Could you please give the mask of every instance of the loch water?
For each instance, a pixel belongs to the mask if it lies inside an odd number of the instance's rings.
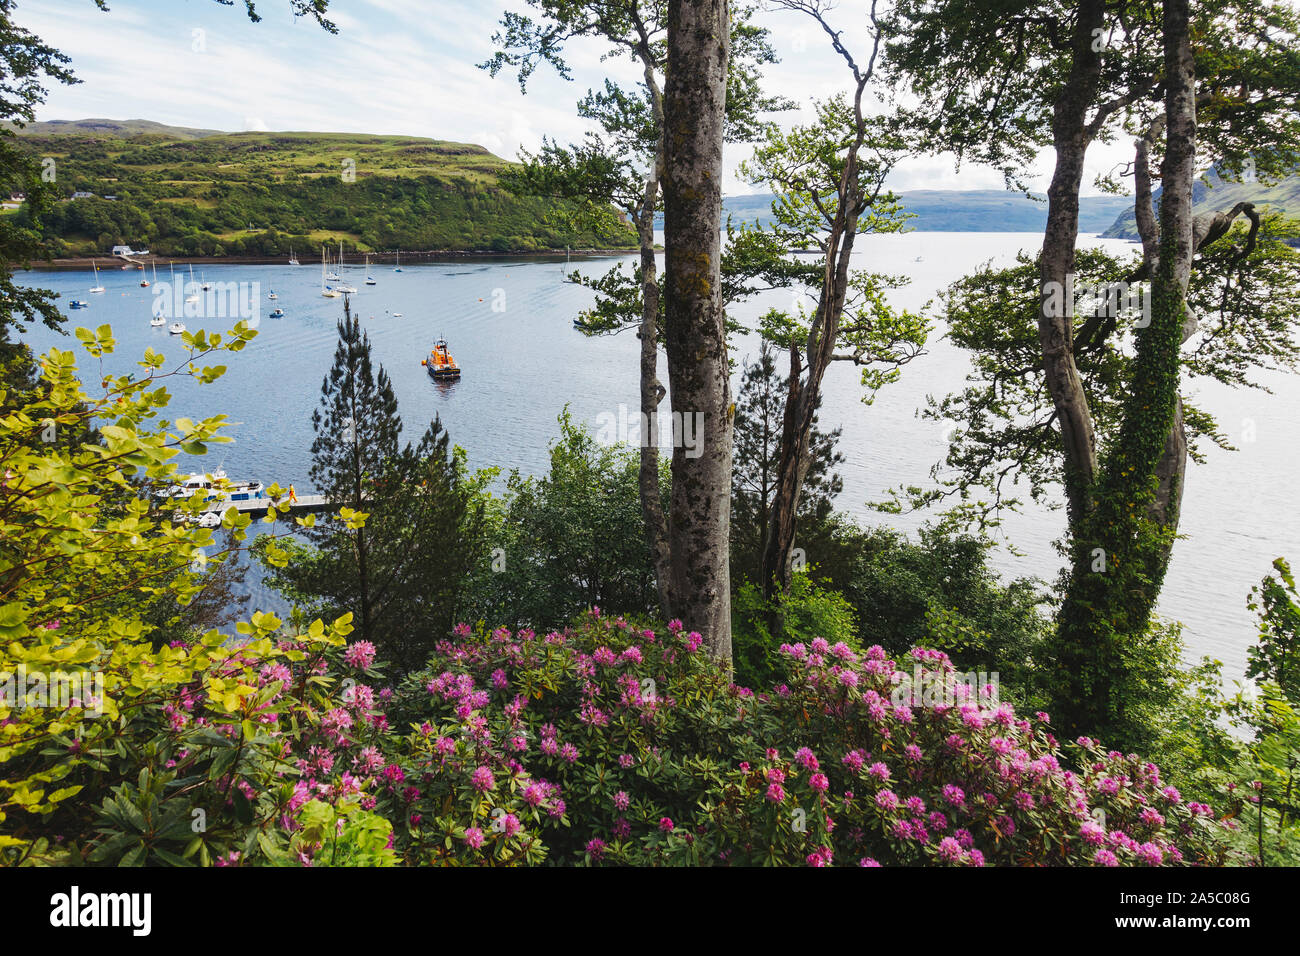
[[[638,409],[638,342],[633,331],[589,338],[573,328],[572,319],[590,300],[590,292],[564,280],[564,258],[470,259],[370,269],[377,283],[367,287],[362,266],[349,266],[344,278],[359,291],[349,298],[394,386],[407,435],[412,441],[436,414],[476,468],[491,465],[538,475],[548,468],[547,445],[558,433],[557,417],[567,405],[573,418],[607,434]],[[1299,561],[1300,519],[1289,488],[1300,432],[1300,379],[1273,374],[1260,378],[1274,393],[1198,383],[1189,397],[1213,415],[1238,452],[1207,448],[1207,461],[1188,470],[1181,531],[1160,603],[1160,613],[1182,622],[1190,660],[1207,654],[1223,660],[1228,677],[1240,677],[1255,627],[1246,596],[1279,555]],[[243,352],[222,358],[228,373],[211,386],[176,379],[168,417],[227,414],[234,441],[180,467],[211,471],[222,465],[232,478],[254,478],[307,492],[312,413],[334,352],[343,299],[322,297],[320,269],[304,265],[203,265],[195,279],[237,285],[251,303],[259,335]],[[823,428],[842,426],[843,492],[837,504],[863,521],[915,530],[926,517],[882,515],[866,507],[892,486],[927,483],[930,467],[944,456],[946,425],[917,416],[927,397],[961,389],[968,370],[966,356],[945,339],[939,322],[925,353],[867,407],[857,371],[848,363],[832,363],[820,418]],[[891,295],[896,305],[914,309],[934,300],[937,292],[983,263],[1010,264],[1019,250],[1036,250],[1040,234],[917,232],[859,238],[855,259],[863,269],[907,276],[911,282]],[[112,265],[99,271],[104,293],[91,295],[89,270],[20,273],[19,282],[58,291],[64,308],[72,298],[89,302],[88,308],[68,312],[68,328],[112,325],[118,348],[102,361],[105,372],[132,372],[142,351],[151,346],[174,363],[184,356],[179,337],[149,323],[156,289],[139,287],[141,272]],[[1001,532],[1014,549],[999,547],[994,564],[1004,576],[1057,577],[1061,559],[1052,545],[1064,529],[1063,511],[1031,504],[1007,520]],[[464,374],[455,382],[434,382],[419,363],[442,335]],[[84,379],[94,382],[99,369],[71,337],[36,327],[25,334],[34,349],[77,348]],[[792,301],[789,292],[754,297],[733,311],[741,322]],[[595,275],[619,263],[631,270],[633,256],[574,259],[571,266]],[[252,606],[282,611],[283,603],[251,575]],[[189,330],[225,331],[234,320],[186,318]],[[738,362],[757,353],[757,337],[745,335],[734,342]],[[1129,254],[1130,243],[1089,237],[1082,242]],[[268,317],[278,305],[285,317]],[[160,284],[172,276],[159,269]]]

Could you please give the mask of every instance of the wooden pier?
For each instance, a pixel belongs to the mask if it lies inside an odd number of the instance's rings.
[[[235,500],[210,501],[205,503],[203,511],[223,513],[231,507],[242,513],[265,514],[273,499],[267,496]],[[316,512],[328,510],[333,506],[323,495],[302,495],[291,501],[285,496],[276,506],[277,512],[302,513]]]

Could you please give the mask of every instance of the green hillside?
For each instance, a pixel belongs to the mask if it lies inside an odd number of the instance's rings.
[[[1262,211],[1264,207],[1292,218],[1300,216],[1300,174],[1293,175],[1275,184],[1257,182],[1234,182],[1221,179],[1212,169],[1194,188],[1193,197],[1195,212],[1200,213],[1227,209],[1242,201],[1254,202]],[[1139,239],[1131,204],[1102,235],[1110,238]]]
[[[479,146],[413,137],[311,132],[220,132],[169,127],[142,121],[81,120],[38,123],[20,131],[20,143],[42,162],[53,161],[56,187],[65,199],[43,222],[59,256],[102,254],[119,242],[174,256],[284,255],[292,245],[305,254],[325,240],[343,240],[359,250],[432,250],[511,251],[632,246],[636,236],[613,212],[597,228],[574,228],[560,203],[511,195],[498,187],[498,175],[509,163]],[[94,193],[93,197],[72,199],[74,192]]]

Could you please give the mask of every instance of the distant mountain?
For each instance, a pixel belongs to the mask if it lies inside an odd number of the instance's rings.
[[[41,219],[45,234],[60,257],[106,254],[115,244],[127,244],[167,256],[283,256],[293,249],[309,256],[324,243],[344,242],[353,250],[532,252],[548,250],[633,247],[636,233],[611,208],[602,223],[581,223],[563,201],[513,195],[499,186],[499,175],[512,165],[481,146],[416,137],[312,132],[229,132],[168,126],[144,120],[85,119],[34,123],[18,131],[18,142],[32,157],[54,162],[55,184],[65,199]]]
[[[1257,182],[1236,182],[1223,180],[1215,170],[1210,170],[1203,179],[1196,182],[1193,189],[1194,213],[1215,212],[1229,208],[1242,201],[1254,202],[1257,207],[1266,207],[1289,217],[1300,217],[1300,174],[1295,174],[1271,186]],[[1105,238],[1139,239],[1131,206],[1120,214],[1104,233]],[[1158,201],[1159,189],[1154,194]]]
[[[899,194],[904,210],[915,217],[907,221],[907,230],[934,231],[1037,232],[1046,225],[1046,202],[1002,190],[916,190]],[[1109,226],[1123,209],[1131,206],[1131,198],[1116,196],[1098,196],[1081,198],[1080,232],[1096,233]],[[772,194],[751,194],[723,198],[723,219],[730,215],[734,224],[770,222]]]
[[[124,138],[145,135],[157,135],[176,140],[189,140],[224,134],[223,131],[172,126],[142,119],[120,120],[91,118],[78,120],[53,120],[32,123],[18,131],[24,134],[38,136],[83,134]]]

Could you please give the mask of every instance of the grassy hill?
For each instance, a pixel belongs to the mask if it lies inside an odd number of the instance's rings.
[[[1193,191],[1194,212],[1199,213],[1217,211],[1229,208],[1241,201],[1253,202],[1262,210],[1265,206],[1290,218],[1300,217],[1300,174],[1293,175],[1275,184],[1257,182],[1234,182],[1221,179],[1216,171],[1212,170],[1195,184]],[[1102,235],[1110,238],[1139,239],[1131,204]]]
[[[310,132],[223,132],[172,127],[140,120],[91,120],[40,122],[19,131],[19,141],[35,158],[54,161],[57,189],[70,199],[45,218],[44,228],[62,256],[102,253],[120,242],[167,256],[285,255],[291,246],[309,256],[322,241],[342,239],[359,250],[438,250],[509,251],[632,246],[636,237],[614,212],[596,227],[575,228],[561,203],[511,195],[498,186],[498,175],[510,164],[479,146],[414,137]],[[71,199],[73,192],[92,192],[95,197]]]
[[[904,210],[916,217],[907,221],[907,229],[921,231],[989,231],[1034,232],[1043,230],[1046,222],[1046,204],[1003,190],[918,190],[899,193]],[[1081,198],[1080,231],[1087,233],[1098,232],[1110,225],[1121,210],[1131,206],[1131,198],[1111,196]],[[724,220],[729,213],[737,226],[742,222],[769,222],[771,194],[753,194],[724,198]]]

